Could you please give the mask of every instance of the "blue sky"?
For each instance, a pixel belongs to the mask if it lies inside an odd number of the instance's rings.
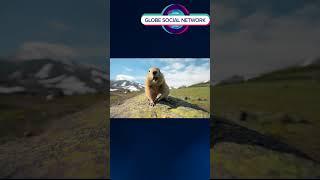
[[[164,75],[167,82],[171,87],[178,87],[186,85],[186,86],[210,80],[210,60],[206,58],[202,58],[197,59],[191,58],[163,58],[155,59],[157,58],[149,59],[126,59],[116,58],[110,60],[110,76],[111,80],[129,80],[138,82],[144,84],[144,80],[149,68],[152,67],[158,67]]]

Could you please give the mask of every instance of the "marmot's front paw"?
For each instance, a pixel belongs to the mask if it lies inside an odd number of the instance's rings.
[[[149,101],[149,105],[153,107],[155,106],[155,103],[151,101]]]

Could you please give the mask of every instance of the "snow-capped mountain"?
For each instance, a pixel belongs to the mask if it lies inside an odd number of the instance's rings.
[[[316,57],[318,58],[311,58],[304,60],[301,64],[302,67],[310,66],[315,65],[320,65],[320,57]]]
[[[110,84],[110,91],[123,91],[127,90],[131,92],[136,91],[140,91],[144,89],[144,86],[141,84],[136,82],[125,80],[119,80],[115,81],[111,81]]]
[[[86,66],[82,64],[72,63],[66,63],[62,61],[58,61],[49,59],[38,59],[36,60],[19,61],[3,60],[0,61],[0,93],[11,94],[9,93],[44,94],[48,94],[55,92],[63,93],[65,95],[84,94],[91,93],[104,92],[107,87],[108,79],[107,74],[97,67],[90,66]]]

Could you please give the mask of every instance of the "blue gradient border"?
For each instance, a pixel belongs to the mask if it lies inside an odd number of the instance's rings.
[[[155,180],[159,179],[192,180],[208,180],[210,177],[210,136],[209,119],[111,119],[110,126],[110,163],[111,179],[116,180],[138,180],[149,179]]]

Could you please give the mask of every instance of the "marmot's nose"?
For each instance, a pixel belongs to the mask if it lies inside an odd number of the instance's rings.
[[[154,70],[153,75],[156,75],[157,72],[155,71]]]

